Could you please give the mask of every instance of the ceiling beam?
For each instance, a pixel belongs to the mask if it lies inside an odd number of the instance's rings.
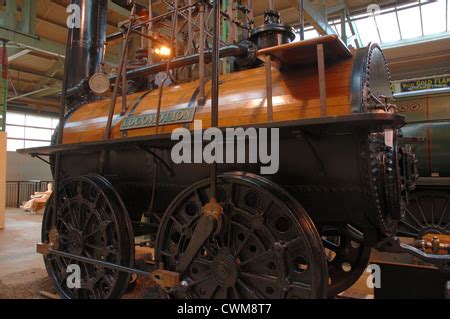
[[[36,94],[53,88],[43,88],[36,91],[29,92],[16,96],[12,97],[7,100],[8,102],[16,100],[27,97],[29,97],[34,94]]]
[[[48,52],[61,57],[64,57],[65,53],[65,45],[46,39],[15,31],[2,26],[0,26],[0,39],[13,42],[23,46],[29,49],[40,51]]]
[[[15,60],[16,59],[28,54],[29,53],[33,51],[29,49],[10,48],[8,48],[8,61],[9,63]]]
[[[10,65],[8,68],[8,69],[21,72],[30,74],[43,77],[47,77],[54,80],[61,81],[62,81],[62,78],[55,76],[49,76],[44,73],[41,73],[37,71],[31,69],[19,67],[15,65]]]
[[[333,29],[328,23],[327,19],[325,15],[325,11],[321,12],[319,9],[315,8],[309,0],[303,0],[303,9],[306,22],[307,21],[316,29],[319,34],[324,35],[334,35],[337,33]],[[298,6],[298,0],[290,0],[293,7],[298,11],[299,7]]]
[[[45,77],[40,81],[37,83],[34,89],[34,90],[38,90],[46,86],[56,75],[61,68],[63,68],[63,67],[62,63],[58,60],[59,61],[54,61],[52,65],[49,70],[45,73]]]
[[[130,11],[113,2],[112,0],[108,0],[108,9],[124,17],[127,17],[127,19],[130,15]]]

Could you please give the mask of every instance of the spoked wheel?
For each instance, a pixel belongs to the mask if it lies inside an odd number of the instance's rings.
[[[236,299],[261,298],[326,298],[327,265],[320,238],[311,220],[302,207],[284,191],[272,183],[252,174],[236,174],[221,176],[218,181],[217,200],[224,209],[221,231],[205,242],[185,271],[180,277],[187,285],[186,291],[173,293],[170,297],[179,298],[231,298]],[[163,263],[165,269],[174,271],[191,238],[202,212],[202,208],[210,199],[210,181],[206,180],[190,187],[179,195],[170,206],[164,216],[157,236],[156,251],[157,261]]]
[[[340,227],[328,227],[323,229],[322,236],[323,243],[328,261],[328,297],[332,298],[351,287],[360,277],[365,270],[369,262],[371,248],[363,244],[363,234],[359,231],[349,225]]]
[[[97,260],[105,261],[123,266],[132,267],[134,260],[134,239],[132,233],[131,223],[125,208],[109,182],[99,175],[88,175],[69,179],[61,183],[58,190],[56,226],[58,233],[60,251]],[[126,273],[50,254],[44,258],[48,274],[52,280],[57,291],[63,298],[98,299],[120,298],[128,286],[130,275]],[[48,241],[49,234],[52,227],[53,206],[51,198],[45,212],[42,230],[42,242]],[[67,284],[67,277],[71,274],[67,272],[68,266],[73,264],[78,265],[80,269],[81,289],[69,288]]]
[[[410,200],[405,215],[399,223],[398,228],[398,236],[410,237],[420,239],[427,234],[437,234],[450,235],[450,192],[436,191],[420,191],[410,195]]]

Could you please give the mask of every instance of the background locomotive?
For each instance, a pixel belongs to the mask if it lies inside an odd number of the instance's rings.
[[[397,114],[390,87],[389,71],[382,50],[374,44],[364,49],[351,51],[334,35],[291,43],[290,27],[281,24],[278,15],[269,10],[265,25],[252,34],[249,41],[226,45],[213,52],[199,47],[199,53],[127,69],[124,53],[118,72],[109,79],[115,81],[113,96],[100,98],[93,93],[106,78],[100,75],[105,45],[106,0],[75,1],[82,9],[82,28],[69,30],[61,121],[56,141],[52,147],[23,150],[34,156],[50,155],[56,185],[52,205],[48,205],[45,214],[39,251],[44,254],[47,270],[59,293],[65,298],[116,298],[121,296],[129,285],[130,273],[146,274],[134,268],[134,237],[148,234],[155,249],[156,269],[150,277],[172,297],[207,298],[322,298],[336,295],[355,282],[367,265],[370,249],[392,234],[405,206],[405,196],[414,186],[414,158],[399,146],[400,129],[405,118]],[[210,179],[211,166],[205,163],[176,165],[172,162],[170,133],[177,128],[193,129],[193,120],[203,120],[203,128],[208,128],[215,117],[221,130],[230,127],[280,128],[280,170],[274,175],[259,176],[261,163],[219,164],[217,179]],[[127,95],[128,80],[148,80],[148,76],[163,71],[198,64],[199,80],[165,86],[168,74],[157,89],[147,86],[145,90]],[[205,66],[210,61],[217,66],[214,52],[223,57],[234,57],[242,71],[221,75],[218,87],[206,85]],[[68,289],[65,284],[67,266],[74,263],[81,266],[82,284],[80,289]],[[209,2],[200,1],[187,7],[202,15]],[[126,47],[129,34],[135,29],[132,18],[123,31]],[[177,25],[178,10],[187,10],[175,1],[172,22]],[[211,112],[217,91],[219,108],[218,117]]]
[[[417,182],[416,190],[411,194],[410,203],[404,217],[399,225],[399,235],[420,239],[427,235],[434,234],[450,235],[450,215],[448,211],[450,198],[450,175],[449,154],[450,146],[448,137],[450,132],[449,119],[449,110],[450,96],[446,88],[398,93],[395,98],[400,112],[407,116],[408,123],[402,130],[405,138],[420,138],[419,142],[411,145],[418,160],[418,172],[420,176]]]

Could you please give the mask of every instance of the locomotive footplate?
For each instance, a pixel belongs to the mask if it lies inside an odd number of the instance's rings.
[[[324,127],[328,128],[339,127],[344,127],[348,128],[353,127],[365,128],[376,131],[382,131],[385,129],[399,128],[403,126],[406,120],[405,116],[387,113],[356,113],[356,114],[337,116],[329,116],[317,118],[310,118],[306,119],[255,124],[251,125],[240,125],[244,130],[251,127],[256,129],[263,128],[280,128],[280,134],[294,130],[299,129],[319,128]],[[68,144],[22,149],[16,151],[20,154],[27,154],[33,156],[45,156],[60,153],[67,153],[81,151],[97,151],[103,149],[112,149],[120,147],[124,145],[139,145],[147,142],[151,142],[153,148],[167,148],[172,146],[176,143],[171,140],[171,134],[167,133],[160,134],[112,139],[106,140]],[[233,128],[233,126],[228,127],[219,127],[219,129]]]

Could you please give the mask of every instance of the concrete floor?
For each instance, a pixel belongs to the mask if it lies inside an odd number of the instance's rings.
[[[43,260],[42,255],[36,253],[36,244],[41,241],[41,231],[42,215],[25,212],[21,209],[7,208],[6,213],[6,228],[0,231],[0,299],[43,298],[39,292],[43,291],[55,293],[51,282],[48,277]],[[133,291],[125,295],[124,298],[131,299],[151,297],[154,293],[151,285],[146,278],[138,278],[137,283]],[[149,250],[145,248],[136,247],[136,263],[138,268],[148,270],[144,260],[149,260]]]
[[[40,240],[42,216],[25,212],[19,209],[8,208],[6,212],[6,228],[0,231],[0,299],[5,298],[42,298],[38,291],[45,291],[54,293],[53,287],[47,275],[42,256],[36,252],[36,245]],[[368,274],[364,274],[356,284],[350,289],[343,293],[343,297],[358,298],[373,298],[373,291],[367,288],[366,281]],[[123,297],[128,299],[147,298],[155,295],[152,286],[146,278],[139,277],[136,286],[132,292]],[[147,270],[144,261],[149,259],[149,249],[136,247],[136,267]]]
[[[10,274],[31,269],[29,268],[41,269],[45,269],[42,256],[36,253],[36,245],[40,240],[40,233],[41,229],[42,215],[38,215],[25,212],[21,209],[7,208],[6,217],[6,228],[0,231],[0,278]]]
[[[19,209],[15,209],[7,208],[6,215],[6,228],[0,231],[0,298],[39,298],[39,290],[51,290],[51,284],[46,272],[42,256],[36,253],[36,245],[40,240],[40,233],[42,216],[24,212]]]

